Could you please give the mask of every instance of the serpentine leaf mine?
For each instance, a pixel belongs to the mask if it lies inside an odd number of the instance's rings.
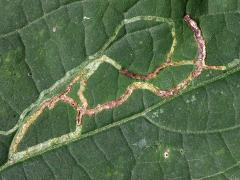
[[[45,151],[53,145],[62,144],[72,141],[81,135],[81,127],[85,116],[92,116],[102,111],[115,108],[125,103],[132,94],[138,89],[144,89],[152,92],[157,96],[164,98],[169,98],[178,94],[188,87],[192,80],[200,76],[203,70],[225,70],[226,66],[208,66],[205,61],[207,53],[204,39],[201,31],[196,22],[188,15],[185,15],[184,20],[192,31],[197,45],[198,54],[196,60],[191,60],[174,62],[172,59],[173,52],[177,43],[175,32],[174,22],[171,19],[153,16],[139,16],[123,20],[120,25],[116,28],[113,36],[107,41],[99,52],[89,57],[89,63],[80,69],[81,72],[75,74],[71,81],[69,83],[64,91],[48,99],[44,100],[27,115],[22,121],[17,124],[17,126],[5,133],[0,131],[0,134],[8,134],[13,132],[18,129],[10,147],[9,156],[9,160],[3,168],[7,167],[15,162],[18,162],[35,154],[41,151]],[[115,39],[121,28],[126,24],[132,23],[138,21],[151,21],[167,23],[172,28],[171,32],[173,40],[171,48],[166,57],[166,61],[158,66],[155,70],[145,75],[134,73],[123,67],[114,60],[104,54],[105,51]],[[18,152],[18,146],[29,128],[46,109],[53,109],[60,102],[66,103],[76,110],[76,129],[75,131],[57,138],[54,138],[42,143],[29,148],[24,151]],[[119,73],[129,78],[137,80],[128,86],[123,94],[114,100],[100,104],[93,108],[89,108],[88,101],[84,94],[86,85],[87,85],[89,77],[95,72],[102,63],[107,63],[111,65],[119,71]],[[190,65],[194,66],[193,71],[183,80],[175,86],[169,89],[162,89],[148,82],[150,80],[158,76],[163,69],[176,66],[184,66],[186,65]],[[80,83],[80,87],[77,93],[79,99],[81,103],[79,103],[68,95],[72,91],[73,87],[76,83]]]

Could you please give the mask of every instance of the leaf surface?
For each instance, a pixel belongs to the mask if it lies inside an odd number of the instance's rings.
[[[150,0],[72,1],[68,0],[54,1],[16,0],[10,1],[0,0],[0,7],[0,31],[0,135],[0,178],[6,179],[111,179],[240,179],[239,161],[240,115],[240,73],[239,68],[240,20],[239,9],[240,5],[238,0],[191,0],[187,1],[171,0]],[[30,123],[30,119],[43,103],[63,92],[72,80],[79,75],[87,77],[84,93],[90,109],[120,97],[133,82],[146,82],[135,80],[120,73],[118,65],[138,74],[147,74],[153,71],[167,59],[175,40],[176,44],[171,58],[174,63],[179,65],[163,69],[157,76],[147,82],[162,89],[170,89],[184,80],[194,69],[194,65],[183,65],[187,61],[196,61],[198,50],[193,33],[183,19],[187,13],[198,23],[205,41],[207,54],[206,65],[227,66],[225,71],[206,69],[184,90],[169,98],[159,97],[147,89],[138,89],[120,106],[97,113],[92,116],[84,116],[82,125],[76,127],[76,110],[64,102],[57,103],[53,109],[46,108]],[[73,85],[69,96],[81,105],[77,91],[84,86],[82,81]],[[102,62],[100,57],[110,57],[111,62]],[[176,37],[172,36],[174,26]]]

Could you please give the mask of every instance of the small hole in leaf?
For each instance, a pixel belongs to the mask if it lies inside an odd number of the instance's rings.
[[[30,78],[32,75],[32,73],[30,72],[27,74]]]
[[[164,157],[166,160],[169,156],[169,150],[166,150],[164,153]]]
[[[184,154],[184,150],[182,149],[180,149],[180,153],[183,154]]]

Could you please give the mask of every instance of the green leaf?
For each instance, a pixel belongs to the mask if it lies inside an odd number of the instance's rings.
[[[44,0],[0,0],[0,165],[0,179],[177,179],[240,179],[239,165],[240,159],[239,149],[240,127],[240,18],[239,9],[240,5],[238,0],[121,0],[89,0],[85,1],[55,0],[48,1]],[[165,90],[175,87],[184,80],[195,70],[198,48],[193,32],[183,19],[186,14],[190,15],[200,28],[206,44],[206,63],[208,67],[217,66],[219,70],[204,69],[200,76],[191,79],[184,89],[180,89],[178,93],[168,97],[159,97],[154,94],[156,87]],[[133,79],[124,74],[122,68],[137,74],[147,74],[153,71],[171,57],[173,65],[164,69],[155,77],[146,81]],[[85,101],[79,98],[79,92],[83,93],[88,103],[87,110],[92,109],[98,111],[91,115],[84,114],[80,126],[76,121],[79,109],[66,102],[66,96],[83,108]],[[120,98],[133,83],[138,88],[120,105],[110,109],[98,110],[106,103]],[[71,91],[65,96],[60,96],[77,76],[79,80],[71,86]],[[64,98],[55,104],[53,99]],[[51,109],[51,103],[55,105]]]

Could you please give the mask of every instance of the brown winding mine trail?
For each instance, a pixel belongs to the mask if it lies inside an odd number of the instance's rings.
[[[193,32],[198,48],[198,55],[197,59],[194,63],[195,67],[194,71],[191,72],[187,78],[174,87],[170,89],[166,90],[162,90],[158,88],[153,86],[149,88],[155,95],[166,98],[173,96],[177,94],[188,86],[193,79],[198,77],[204,69],[226,70],[224,66],[207,66],[205,63],[206,53],[206,49],[205,42],[202,36],[201,30],[200,29],[195,21],[191,19],[189,15],[185,15],[184,19]],[[79,91],[78,94],[83,106],[79,106],[73,99],[67,96],[67,93],[70,92],[72,85],[68,86],[69,91],[67,91],[60,95],[55,97],[49,101],[47,106],[50,108],[54,107],[57,102],[61,100],[69,104],[76,109],[78,113],[76,117],[77,125],[81,125],[82,119],[85,115],[91,116],[104,110],[116,108],[126,102],[127,100],[135,90],[140,89],[141,83],[136,82],[129,86],[128,86],[126,90],[121,96],[114,100],[98,105],[94,108],[90,109],[87,108],[88,106],[87,100],[85,98],[82,91]],[[120,69],[119,73],[120,73],[130,78],[134,79],[147,81],[156,77],[163,69],[176,65],[171,59],[167,59],[165,63],[162,64],[153,71],[146,75],[136,74],[129,71],[125,68]],[[86,84],[83,81],[82,84]]]
[[[11,148],[11,153],[15,153],[17,151],[17,147],[27,130],[31,125],[37,118],[46,108],[53,109],[58,102],[61,101],[73,107],[77,111],[76,120],[76,126],[81,126],[84,116],[91,116],[108,109],[112,109],[117,107],[125,103],[135,90],[140,89],[144,89],[148,90],[152,92],[156,95],[164,98],[168,98],[176,95],[183,90],[186,89],[193,79],[198,78],[204,69],[211,70],[224,70],[227,68],[224,66],[209,66],[205,64],[206,54],[206,49],[205,42],[200,29],[195,21],[188,15],[184,16],[184,20],[191,29],[194,35],[195,40],[197,44],[198,54],[196,60],[190,61],[172,62],[171,57],[173,52],[172,48],[168,55],[166,61],[154,70],[146,75],[137,74],[132,72],[125,68],[120,68],[119,73],[133,79],[140,80],[143,82],[135,82],[127,87],[124,93],[119,97],[117,99],[100,104],[93,108],[88,108],[88,102],[84,95],[84,88],[87,82],[79,76],[75,77],[72,81],[68,86],[64,92],[51,98],[50,100],[44,101],[34,113],[34,114],[29,117],[28,123],[23,124],[18,137],[17,135],[14,144]],[[166,90],[163,90],[151,84],[146,82],[147,81],[156,77],[163,69],[174,66],[180,66],[182,65],[194,65],[194,70],[182,81],[174,87]],[[77,93],[82,105],[80,105],[72,98],[68,95],[71,91],[74,84],[79,83],[79,81],[81,85]]]

